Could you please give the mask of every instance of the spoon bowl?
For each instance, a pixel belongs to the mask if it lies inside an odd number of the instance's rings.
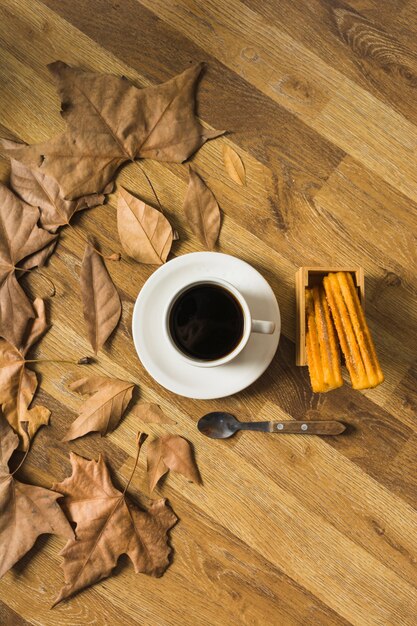
[[[216,439],[222,439],[230,437],[239,429],[241,425],[235,417],[229,413],[225,412],[212,412],[203,416],[199,421],[197,425],[200,432],[209,437]]]

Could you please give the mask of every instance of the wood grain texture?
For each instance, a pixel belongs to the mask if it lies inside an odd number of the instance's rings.
[[[193,443],[204,485],[195,485],[172,473],[155,492],[168,498],[181,521],[172,531],[174,561],[161,580],[135,574],[127,559],[120,559],[115,575],[51,611],[50,606],[62,582],[59,552],[64,543],[58,537],[41,537],[30,552],[0,582],[0,622],[8,626],[120,625],[183,626],[276,625],[415,625],[417,601],[417,481],[417,358],[417,251],[417,118],[416,109],[417,59],[415,2],[403,0],[381,3],[377,0],[243,0],[90,0],[0,0],[0,135],[35,143],[63,130],[58,97],[45,64],[57,59],[96,71],[125,75],[139,87],[160,83],[201,59],[209,63],[199,90],[198,113],[209,126],[229,129],[231,134],[205,145],[191,161],[214,193],[222,210],[222,228],[216,250],[239,256],[261,271],[279,298],[284,331],[273,364],[253,386],[230,398],[205,402],[179,398],[156,384],[137,361],[130,333],[132,308],[139,289],[155,269],[127,259],[107,265],[122,298],[123,314],[118,330],[89,369],[61,364],[37,365],[41,388],[35,400],[52,410],[51,426],[42,429],[18,477],[47,487],[69,475],[69,448],[90,459],[103,450],[116,485],[123,486],[134,465],[136,431],[141,427],[154,436],[178,432]],[[366,279],[366,312],[386,378],[384,385],[364,392],[354,392],[348,384],[323,396],[311,393],[306,368],[295,366],[295,271],[301,266],[363,266]],[[46,302],[52,327],[30,355],[49,359],[58,354],[79,357],[92,353],[84,331],[79,279],[84,243],[76,231],[95,237],[106,254],[119,249],[116,218],[117,193],[112,193],[108,203],[74,216],[74,229],[63,229],[56,251],[45,271],[56,285],[56,296]],[[69,445],[61,442],[82,401],[66,386],[81,375],[115,376],[138,384],[140,401],[157,403],[176,424],[143,424],[129,411],[117,429],[104,439],[92,434]],[[307,437],[241,433],[227,441],[214,442],[200,436],[194,424],[203,413],[228,410],[243,420],[340,420],[349,425],[342,437]],[[188,183],[187,166],[146,161],[143,165],[180,240],[173,242],[171,257],[202,249],[186,223],[182,207]],[[129,163],[116,181],[152,205],[155,200],[139,167]],[[223,168],[223,146],[230,145],[243,158],[246,186],[235,185]],[[146,445],[130,488],[144,502],[147,496]],[[48,297],[48,286],[37,273],[21,280],[29,295]],[[0,158],[0,180],[8,180],[9,162]]]

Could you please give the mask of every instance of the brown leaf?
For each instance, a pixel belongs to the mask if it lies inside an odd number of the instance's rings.
[[[147,455],[149,485],[150,491],[153,491],[162,476],[170,470],[174,471],[183,475],[191,482],[200,483],[201,481],[198,469],[195,462],[190,443],[185,439],[178,435],[168,435],[154,439],[149,443]]]
[[[81,268],[80,281],[84,315],[87,326],[88,338],[96,354],[116,327],[121,315],[121,302],[118,293],[110,276],[101,255],[88,243],[85,250]]]
[[[162,213],[138,199],[121,187],[119,193],[117,212],[117,222],[120,240],[126,253],[140,263],[160,265],[166,262],[173,240],[173,231],[171,225]]]
[[[236,151],[229,146],[224,144],[223,151],[223,156],[225,168],[230,178],[235,182],[240,185],[245,185],[246,178],[245,169],[241,158]]]
[[[10,473],[8,463],[19,442],[18,436],[14,433],[3,417],[0,416],[0,578],[24,555],[30,550],[39,535],[44,534],[57,534],[69,539],[75,535],[56,500],[60,497],[60,494],[44,488],[23,483],[16,480]]]
[[[61,196],[59,185],[55,179],[45,174],[38,168],[32,169],[12,158],[10,182],[13,189],[18,196],[28,204],[40,208],[40,222],[43,228],[53,233],[61,226],[69,224],[74,213],[103,203],[105,199],[105,193],[111,193],[112,185],[104,190],[103,194],[94,194],[71,200],[66,200]]]
[[[134,406],[131,411],[132,414],[139,418],[142,422],[147,423],[172,424],[176,424],[176,422],[167,416],[165,414],[162,410],[159,405],[152,403],[141,403]]]
[[[0,183],[0,336],[5,338],[16,347],[20,347],[23,335],[27,327],[28,321],[35,316],[31,303],[17,281],[15,274],[16,267],[19,262],[26,259],[25,269],[31,269],[36,266],[39,260],[36,253],[48,246],[55,240],[55,236],[38,227],[39,210],[21,201],[5,186]]]
[[[35,371],[27,370],[25,356],[29,349],[47,329],[44,302],[40,299],[36,299],[33,304],[36,315],[35,319],[29,321],[23,342],[22,348],[18,350],[11,344],[4,339],[0,339],[0,403],[4,416],[15,431],[21,438],[21,447],[26,450],[29,443],[28,436],[31,441],[40,426],[48,424],[50,415],[50,411],[45,406],[39,406],[29,409],[31,403],[37,387],[37,379]],[[27,422],[27,433],[23,426]]]
[[[101,191],[123,162],[137,158],[150,158],[162,161],[182,162],[202,146],[206,140],[221,135],[224,131],[206,130],[194,114],[196,84],[202,68],[201,64],[188,69],[161,85],[140,89],[132,85],[124,78],[83,71],[77,68],[72,68],[59,60],[48,66],[57,81],[58,89],[62,102],[62,115],[70,128],[67,132],[42,144],[27,146],[20,146],[6,140],[2,142],[6,154],[32,167],[40,167],[43,172],[55,178],[59,183],[65,198],[73,198]]]
[[[28,256],[23,262],[19,263],[19,268],[26,269],[30,269],[33,267],[43,267],[53,253],[58,242],[58,235],[51,243],[32,255]]]
[[[189,183],[184,203],[184,211],[192,232],[198,237],[208,250],[212,250],[218,238],[220,227],[220,212],[218,204],[212,192],[196,172],[190,168],[190,174]]]
[[[56,600],[55,604],[88,586],[108,577],[122,554],[127,554],[132,562],[136,573],[140,572],[153,576],[161,576],[169,564],[170,547],[168,546],[167,533],[178,519],[164,499],[154,500],[147,511],[142,510],[122,493],[113,486],[108,470],[101,456],[97,461],[84,459],[76,454],[71,453],[72,476],[57,484],[53,488],[64,494],[63,507],[72,521],[76,523],[76,539],[70,539],[62,552],[65,584]]]
[[[71,426],[62,441],[70,441],[91,432],[99,432],[103,436],[115,429],[123,415],[131,399],[134,387],[133,383],[105,377],[86,377],[76,381],[69,385],[70,389],[79,393],[92,396],[80,406],[80,414]]]

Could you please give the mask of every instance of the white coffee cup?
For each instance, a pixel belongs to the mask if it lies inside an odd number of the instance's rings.
[[[253,319],[247,302],[241,293],[232,285],[226,281],[216,278],[207,277],[185,284],[178,290],[175,293],[167,304],[163,318],[164,320],[164,332],[168,341],[180,357],[189,364],[200,367],[213,367],[223,365],[230,362],[238,356],[245,347],[252,333],[269,334],[273,334],[275,330],[275,322]],[[235,348],[228,354],[218,359],[212,360],[203,360],[186,355],[176,344],[171,335],[170,328],[170,317],[173,306],[181,294],[193,287],[204,284],[211,284],[219,286],[231,293],[240,305],[243,313],[243,331],[241,339]]]

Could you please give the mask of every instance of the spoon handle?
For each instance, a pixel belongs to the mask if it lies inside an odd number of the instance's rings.
[[[343,433],[346,427],[342,422],[334,421],[308,421],[304,422],[300,421],[281,421],[275,422],[270,422],[270,428],[269,432],[280,434],[294,434],[317,435],[337,435]]]

